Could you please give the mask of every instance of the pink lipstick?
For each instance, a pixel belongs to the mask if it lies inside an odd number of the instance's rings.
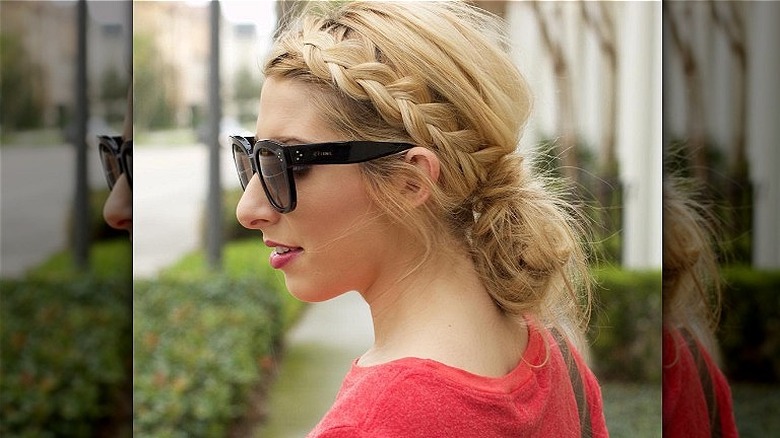
[[[290,247],[273,242],[267,241],[266,245],[274,248],[269,258],[270,265],[275,269],[281,269],[290,263],[302,253],[303,249],[299,247]]]

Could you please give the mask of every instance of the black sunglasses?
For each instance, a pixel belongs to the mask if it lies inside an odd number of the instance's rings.
[[[289,213],[295,209],[297,201],[294,174],[304,166],[326,164],[353,164],[372,160],[399,153],[414,147],[413,144],[394,142],[360,141],[351,141],[288,145],[284,145],[271,140],[263,140],[255,141],[255,137],[231,136],[233,157],[241,186],[245,190],[253,175],[259,171],[263,188],[271,205],[280,213]]]
[[[112,189],[123,172],[125,174],[129,185],[132,189],[132,140],[123,141],[121,136],[98,136],[99,143],[98,147],[101,161],[108,186]]]

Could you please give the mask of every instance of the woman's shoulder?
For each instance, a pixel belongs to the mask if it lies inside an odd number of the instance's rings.
[[[488,394],[495,393],[504,395],[515,391],[529,380],[534,378],[533,374],[544,368],[544,359],[548,352],[544,334],[533,328],[529,328],[528,342],[522,356],[513,369],[503,376],[491,377],[478,374],[430,358],[418,357],[406,357],[371,366],[360,366],[356,360],[345,380],[342,392],[359,392],[362,387],[375,396],[387,400],[392,400],[400,387],[428,388],[422,397],[441,397],[445,395],[451,396],[453,392],[468,393],[482,392]],[[543,366],[533,366],[539,363]]]
[[[430,359],[407,357],[372,366],[361,366],[355,361],[344,381],[338,398],[360,399],[376,403],[391,403],[398,397],[405,403],[410,402],[404,394],[419,392],[420,399],[451,397],[459,394],[468,398],[478,394],[483,397],[495,395],[503,400],[507,394],[540,392],[540,396],[547,396],[545,390],[554,388],[559,390],[577,376],[589,393],[594,389],[599,392],[597,379],[578,350],[562,336],[541,326],[529,325],[529,335],[526,349],[514,369],[502,377],[483,376]]]
[[[427,359],[407,358],[369,367],[353,365],[332,408],[311,436],[339,436],[403,436],[407,437],[422,436],[476,436],[492,437],[505,436],[543,436],[529,432],[545,430],[546,425],[566,423],[571,428],[578,428],[577,412],[568,389],[568,374],[555,345],[546,341],[546,330],[533,330],[525,353],[517,367],[505,376],[496,378],[480,376]],[[583,377],[587,394],[592,395],[591,374]],[[599,399],[593,406],[593,414],[601,417],[600,394],[596,394]]]
[[[385,364],[368,367],[352,367],[333,406],[310,436],[319,438],[326,437],[401,437],[480,436],[489,437],[496,436],[474,428],[475,424],[481,426],[486,418],[499,418],[501,412],[477,407],[479,398],[447,375],[452,370],[440,370],[443,365],[426,359],[404,358]],[[483,400],[486,406],[499,406],[490,400]]]
[[[420,387],[417,368],[410,360],[398,360],[390,363],[368,367],[360,367],[356,360],[345,379],[333,405],[325,416],[309,435],[310,438],[376,436],[381,436],[373,433],[376,429],[375,424],[385,422],[381,417],[390,413],[391,418],[397,419],[399,414],[420,403],[419,394],[409,394],[407,390]],[[369,436],[368,431],[373,432]]]

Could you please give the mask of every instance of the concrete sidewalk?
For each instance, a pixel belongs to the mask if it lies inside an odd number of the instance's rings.
[[[76,150],[72,144],[47,145],[4,145],[0,153],[0,277],[19,277],[29,269],[38,265],[55,253],[67,249],[69,229],[75,196],[75,180]],[[95,147],[87,149],[87,167],[89,186],[94,189],[106,187],[105,179]]]
[[[355,291],[329,301],[311,305],[297,325],[287,336],[284,354],[277,377],[270,390],[267,407],[268,415],[266,423],[253,434],[257,438],[301,438],[312,430],[332,404],[343,379],[355,359],[365,352],[373,342],[373,330],[368,306]]]

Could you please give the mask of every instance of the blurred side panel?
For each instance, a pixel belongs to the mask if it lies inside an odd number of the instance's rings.
[[[699,2],[664,2],[664,230],[664,436],[770,436],[780,427],[777,413],[780,408],[780,236],[780,174],[775,170],[780,162],[780,126],[777,122],[780,88],[776,82],[780,74],[780,3],[772,2],[703,1]]]
[[[130,44],[131,1],[0,1],[0,235],[0,436],[131,436],[131,361],[132,246],[126,231],[110,228],[103,219],[103,207],[109,193],[97,148],[97,135],[121,135],[126,116],[132,68]]]

